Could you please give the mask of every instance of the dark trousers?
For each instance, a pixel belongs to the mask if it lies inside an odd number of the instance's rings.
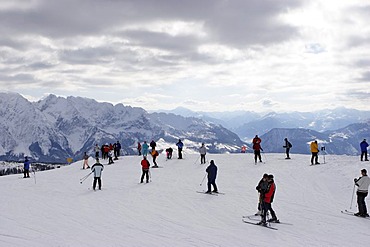
[[[149,170],[147,169],[142,169],[141,183],[143,183],[144,177],[145,175],[146,177],[146,181],[148,184],[149,180]]]
[[[286,148],[286,158],[291,158],[289,156],[290,148]]]
[[[156,157],[158,156],[154,156],[153,159],[154,166],[158,166],[156,162]]]
[[[256,163],[257,161],[257,157],[261,163],[262,161],[260,150],[254,150],[254,157]]]
[[[95,154],[95,158],[99,158],[99,152],[98,150]]]
[[[270,211],[272,219],[277,219],[275,212],[272,208],[271,203],[269,203],[262,201],[261,205],[262,207],[262,213],[261,218],[262,222],[266,222],[266,220],[267,212]]]
[[[363,157],[365,157],[365,161],[368,161],[367,151],[362,151],[361,156],[361,161],[363,161]]]
[[[205,164],[206,162],[205,156],[207,155],[204,154],[199,155],[201,156],[201,164]]]
[[[102,182],[101,183],[101,178],[99,177],[94,177],[93,186],[94,191],[96,187],[96,183],[98,182],[99,190],[101,190]]]
[[[359,212],[362,216],[363,215],[367,214],[367,209],[365,199],[367,197],[368,193],[358,192],[357,193],[357,200]]]
[[[218,191],[217,186],[215,182],[215,180],[208,180],[207,187],[208,185],[208,192],[211,192],[211,185],[212,185],[214,190],[212,191],[217,192]]]
[[[182,159],[182,148],[178,148],[178,159]]]
[[[109,164],[113,164],[114,162],[112,158],[113,157],[109,157],[108,165]]]
[[[24,178],[29,177],[30,177],[29,174],[29,169],[24,169]]]
[[[315,164],[316,164],[320,163],[318,161],[318,152],[312,152],[311,163],[312,164],[314,164],[314,160],[315,160]]]

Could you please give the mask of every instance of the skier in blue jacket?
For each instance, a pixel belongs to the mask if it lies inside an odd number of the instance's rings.
[[[27,155],[25,158],[24,165],[24,178],[29,178],[30,176],[29,177],[30,162],[28,159]]]
[[[216,183],[217,171],[218,169],[213,160],[212,161],[211,159],[210,164],[206,169],[206,171],[208,174],[207,179],[208,177],[208,184],[207,182],[208,188],[208,189],[206,193],[210,193],[215,192],[213,193],[218,193],[218,191]],[[211,191],[211,184],[213,187],[213,191]]]
[[[367,155],[367,149],[369,145],[366,141],[366,139],[365,139],[360,143],[361,153],[361,161],[363,161],[363,157],[365,157],[365,161],[369,161]]]
[[[178,159],[182,159],[182,152],[184,144],[183,143],[180,138],[179,140],[176,144],[176,145],[178,148]]]

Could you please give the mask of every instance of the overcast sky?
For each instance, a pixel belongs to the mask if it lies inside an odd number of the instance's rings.
[[[31,100],[37,100],[51,93],[61,96],[80,96],[108,102],[141,107],[147,110],[170,109],[181,106],[197,111],[229,111],[234,110],[271,111],[307,111],[344,106],[357,109],[368,109],[370,101],[370,0],[190,0],[0,0],[0,90],[17,92]]]

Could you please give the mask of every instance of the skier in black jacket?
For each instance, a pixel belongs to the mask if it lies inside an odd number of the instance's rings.
[[[217,175],[217,169],[218,171],[216,164],[215,166],[213,159],[212,161],[211,159],[210,164],[206,169],[207,174],[208,172],[208,184],[207,182],[208,189],[206,193],[210,193],[215,192],[213,193],[218,193],[218,191],[216,183],[215,183]],[[212,185],[214,190],[212,192],[211,189],[211,185]]]

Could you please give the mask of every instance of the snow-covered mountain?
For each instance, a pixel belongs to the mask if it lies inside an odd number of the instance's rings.
[[[370,121],[366,123],[360,123],[348,125],[347,127],[331,131],[320,132],[308,129],[291,128],[274,128],[267,133],[261,136],[262,142],[263,140],[262,146],[265,152],[272,152],[274,153],[283,152],[284,138],[288,138],[293,146],[291,150],[292,153],[296,153],[305,154],[310,153],[310,149],[309,144],[314,140],[318,140],[319,146],[321,147],[325,147],[325,153],[330,154],[335,154],[358,155],[360,151],[359,143],[364,139],[370,140]]]
[[[321,132],[343,128],[351,124],[359,123],[368,121],[370,118],[370,111],[362,111],[340,107],[342,108],[330,109],[325,109],[320,111],[310,112],[296,112],[282,113],[270,112],[265,114],[246,111],[224,112],[193,112],[184,108],[177,108],[171,111],[181,115],[194,116],[213,122],[219,123],[237,134],[242,140],[250,140],[255,134],[262,135],[275,128],[302,128],[315,130]]]
[[[0,130],[2,134],[0,144],[0,160],[20,160],[24,155],[31,156],[36,160],[47,162],[64,162],[67,157],[80,158],[85,151],[92,155],[95,144],[113,143],[117,140],[121,142],[124,155],[136,153],[135,149],[137,141],[149,141],[154,140],[159,141],[163,148],[170,146],[174,147],[179,138],[184,139],[185,148],[197,150],[201,142],[205,142],[210,152],[236,152],[243,143],[236,134],[219,125],[195,118],[188,118],[171,114],[150,114],[141,108],[136,108],[119,104],[101,103],[94,100],[78,97],[58,97],[54,95],[50,95],[44,99],[34,103],[30,102],[18,94],[10,93],[0,93]]]

